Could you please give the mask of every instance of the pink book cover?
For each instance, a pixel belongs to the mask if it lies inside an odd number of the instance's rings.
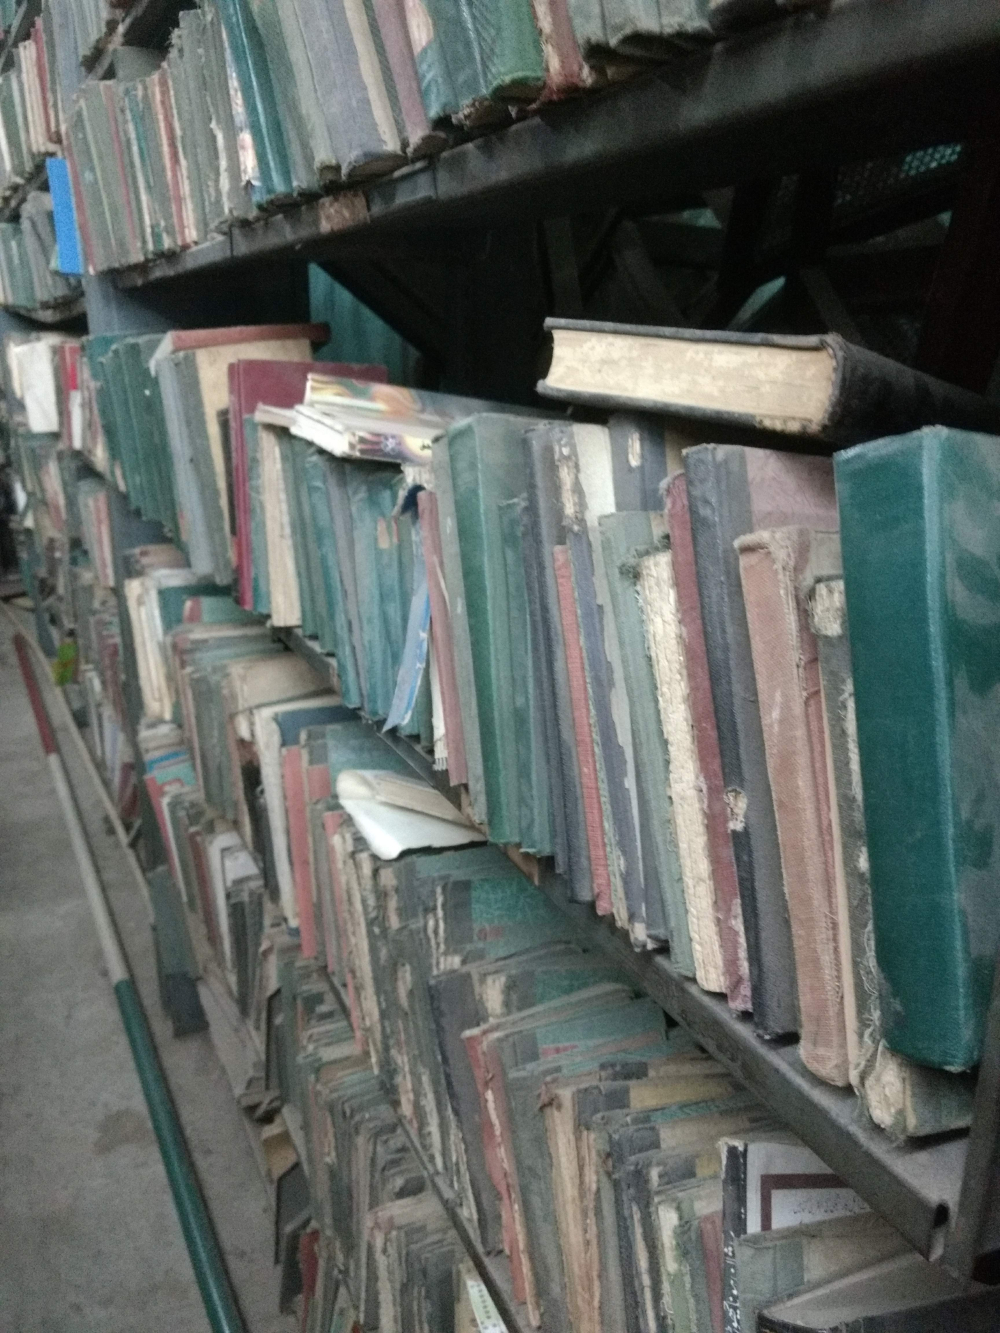
[[[611,885],[604,826],[603,805],[601,799],[592,729],[588,687],[568,550],[564,545],[553,548],[553,559],[565,647],[567,671],[583,800],[595,910],[601,915],[609,915],[613,910]]]
[[[305,801],[305,787],[299,746],[288,746],[282,750],[282,767],[292,874],[299,916],[300,946],[304,958],[316,957],[316,938],[312,891],[310,883],[309,832]]]
[[[666,494],[666,508],[680,620],[682,628],[696,749],[703,783],[709,850],[729,1004],[737,1011],[751,1011],[752,1001],[742,911],[733,852],[702,620],[685,475],[679,472],[669,482]]]
[[[829,785],[818,656],[803,591],[813,540],[836,535],[815,533],[804,527],[785,528],[753,533],[736,541],[763,729],[768,776],[771,784],[796,966],[801,1017],[800,1052],[803,1062],[816,1076],[841,1087],[849,1082]]]
[[[431,614],[432,645],[435,655],[444,716],[449,781],[454,785],[467,783],[468,775],[456,672],[450,612],[444,577],[444,569],[439,524],[437,496],[431,491],[423,489],[418,496],[418,508],[426,562]]]
[[[176,777],[161,784],[155,774],[144,774],[144,781],[155,815],[167,856],[171,873],[177,886],[183,882],[174,854],[174,846],[167,823],[166,813],[163,807],[163,797],[180,790],[189,789],[186,783],[181,778]]]
[[[368,381],[387,382],[386,367],[372,364],[298,362],[247,359],[230,363],[228,368],[229,384],[229,429],[236,526],[235,553],[237,572],[238,602],[245,609],[252,609],[253,576],[249,494],[244,425],[244,420],[261,404],[290,409],[303,401],[307,375],[321,368],[329,374]],[[222,332],[233,333],[239,330],[227,330]]]

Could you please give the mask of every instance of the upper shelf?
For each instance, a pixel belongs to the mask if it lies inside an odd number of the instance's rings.
[[[750,1021],[733,1013],[723,999],[705,992],[677,972],[663,954],[635,952],[624,933],[596,915],[590,906],[570,902],[562,878],[537,866],[536,881],[540,890],[573,922],[583,943],[609,953],[640,989],[689,1030],[699,1043],[767,1106],[876,1211],[893,1224],[913,1247],[929,1258],[940,1258],[951,1220],[957,1215],[968,1138],[965,1134],[897,1145],[868,1119],[853,1091],[828,1086],[809,1072],[802,1063],[796,1042],[767,1042],[756,1035]],[[296,630],[279,630],[279,637],[327,679],[336,680],[332,660]],[[443,774],[435,772],[428,757],[411,742],[390,734],[385,737],[423,777],[454,798]]]
[[[157,259],[117,275],[119,287],[134,287],[209,268],[276,255],[318,258],[361,240],[405,230],[569,213],[641,200],[648,203],[693,191],[968,138],[993,95],[1000,44],[1000,23],[989,0],[833,0],[829,7],[799,12],[701,51],[688,51],[640,79],[594,94],[545,107],[522,121],[457,146],[393,175],[295,206],[177,255]]]

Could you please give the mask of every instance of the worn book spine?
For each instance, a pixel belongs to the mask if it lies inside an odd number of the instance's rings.
[[[545,660],[542,670],[543,688],[550,690],[552,714],[548,729],[557,866],[568,879],[570,895],[575,901],[592,902],[594,898],[583,795],[577,755],[576,737],[561,613],[552,551],[565,542],[554,452],[562,426],[547,424],[530,429],[525,436],[531,475],[528,492],[532,534],[526,548],[532,614],[539,618],[538,640]]]
[[[597,523],[599,516],[614,509],[612,451],[608,431],[579,425],[559,445],[557,463],[579,624],[587,672],[595,749],[597,755],[616,922],[629,930],[635,947],[646,947],[651,928],[654,938],[663,938],[666,929],[662,900],[654,893],[646,904],[641,854],[639,805],[629,705],[625,692],[620,647],[616,638],[608,581]]]
[[[686,480],[682,471],[671,477],[666,489],[666,511],[671,547],[671,563],[698,769],[698,789],[703,809],[727,997],[732,1008],[743,1012],[753,1008],[741,901],[729,825],[729,819],[700,604]]]
[[[452,633],[458,694],[460,704],[470,800],[474,817],[480,825],[486,822],[486,792],[470,632],[467,612],[450,462],[447,439],[434,441],[432,448],[434,487],[438,502],[441,549]]]
[[[879,980],[872,925],[871,890],[844,585],[841,577],[824,577],[814,582],[809,599],[811,624],[818,646],[831,769],[832,806],[837,874],[842,879],[848,929],[844,954],[845,1008],[851,1058],[851,1078],[874,1122],[895,1138],[921,1137],[967,1127],[972,1121],[973,1091],[970,1078],[917,1065],[890,1051],[882,1040]],[[850,1044],[852,1018],[854,1027],[853,1051]]]
[[[761,715],[767,764],[776,817],[784,883],[791,923],[799,996],[801,1057],[808,1068],[826,1081],[840,1086],[849,1082],[838,907],[835,884],[826,757],[824,743],[818,657],[801,587],[814,539],[836,542],[836,534],[813,534],[803,528],[781,528],[740,537],[737,546]]]
[[[454,785],[468,782],[461,708],[457,679],[453,635],[441,540],[438,498],[434,491],[423,489],[417,498],[427,567],[433,641],[444,714],[449,779]]]
[[[688,449],[684,458],[699,596],[730,831],[745,930],[755,1027],[771,1037],[798,1030],[798,1011],[792,943],[749,638],[734,540],[754,527],[743,450],[707,445]]]
[[[587,838],[595,909],[601,916],[613,912],[612,888],[604,823],[604,807],[591,719],[591,710],[585,658],[580,634],[569,553],[565,546],[555,546],[552,555],[561,621],[573,722],[577,764],[580,777],[585,828]]]
[[[720,925],[717,912],[704,803],[704,782],[699,768],[671,552],[664,550],[642,557],[638,563],[639,589],[651,662],[656,680],[661,730],[669,749],[671,806],[681,870],[696,980],[703,989],[715,992],[726,990]]]
[[[1000,532],[994,518],[1000,497],[1000,462],[994,437],[934,427],[849,450],[835,456],[870,868],[876,955],[881,976],[883,1033],[889,1048],[920,1063],[951,1070],[969,1069],[979,1058],[1000,929],[994,894],[1000,845],[1000,785],[995,737],[1000,708]]]

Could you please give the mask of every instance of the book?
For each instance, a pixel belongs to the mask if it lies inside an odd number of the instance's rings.
[[[739,558],[733,544],[737,538],[762,527],[793,523],[830,529],[837,525],[832,470],[828,459],[737,446],[700,445],[685,451],[684,463],[702,620],[716,726],[745,933],[755,1026],[768,1035],[797,1030],[798,1012],[793,951],[748,625],[739,576]]]
[[[643,556],[638,562],[638,584],[649,654],[656,682],[660,726],[670,755],[670,794],[696,978],[703,990],[722,991],[727,989],[722,942],[721,915],[717,909],[706,819],[705,783],[699,766],[686,661],[684,655],[684,635],[679,612],[672,551],[663,550]]]
[[[847,934],[843,943],[845,1008],[852,1084],[857,1088],[873,1121],[896,1138],[919,1137],[964,1127],[972,1121],[972,1086],[967,1076],[950,1074],[917,1065],[890,1051],[882,1039],[882,1021],[872,924],[871,893],[849,641],[843,578],[831,569],[820,572],[809,594],[810,621],[818,646],[829,757],[836,875],[846,914]]]
[[[726,1333],[741,1333],[739,1281],[736,1265],[737,1242],[746,1236],[868,1212],[867,1205],[834,1174],[815,1154],[788,1132],[764,1127],[747,1133],[725,1138],[719,1144],[722,1162],[724,1261],[723,1287],[724,1325]]]
[[[666,538],[663,514],[629,512],[602,515],[598,521],[613,618],[620,649],[624,691],[628,697],[639,804],[639,824],[643,859],[647,925],[651,934],[669,941],[671,961],[683,975],[693,975],[697,970],[679,850],[671,756],[661,719],[656,671],[646,639],[638,572],[640,562]],[[706,976],[703,957],[702,976],[718,989],[719,976]],[[653,894],[659,894],[660,903],[652,904]]]
[[[485,822],[493,842],[520,844],[522,837],[520,810],[520,776],[515,719],[513,646],[510,639],[510,603],[499,505],[519,496],[524,474],[523,433],[529,423],[526,418],[481,414],[451,429],[448,436],[448,450],[473,671],[485,787]]]
[[[838,455],[836,467],[870,873],[876,956],[882,979],[882,1025],[888,1048],[919,1063],[950,1070],[970,1069],[979,1058],[997,941],[997,921],[990,884],[990,831],[997,816],[992,778],[991,715],[995,695],[990,664],[1000,626],[990,573],[999,560],[988,515],[998,482],[994,438],[941,427],[880,441]],[[888,621],[881,610],[890,596],[907,614]],[[958,632],[975,617],[975,634]]]
[[[467,782],[468,775],[452,626],[441,539],[438,497],[433,491],[425,489],[418,494],[417,501],[427,570],[431,617],[431,650],[441,698],[447,771],[453,785]]]
[[[230,448],[235,505],[236,557],[240,604],[250,609],[254,568],[252,557],[247,462],[244,422],[263,404],[284,408],[294,407],[302,399],[308,375],[315,367],[315,362],[302,362],[248,359],[230,362],[228,372],[230,436]],[[328,368],[330,373],[360,380],[384,380],[387,376],[384,367],[372,365],[352,365],[336,363]]]
[[[574,30],[582,52],[588,61],[598,65],[614,65],[624,58],[655,59],[669,54],[678,46],[695,45],[711,41],[714,35],[704,6],[686,1],[653,7],[622,0],[567,0]]]
[[[836,334],[800,336],[659,328],[549,318],[545,326],[553,335],[553,359],[546,378],[538,383],[538,392],[550,398],[612,408],[655,411],[734,426],[822,438],[841,443],[873,438],[940,422],[962,429],[990,431],[1000,428],[1000,409],[987,400],[850,343]]]
[[[739,1294],[741,1327],[745,1330],[755,1329],[761,1309],[800,1290],[908,1252],[909,1248],[898,1232],[880,1217],[869,1212],[755,1233],[737,1239],[735,1261]]]
[[[973,1333],[984,1333],[996,1324],[998,1303],[995,1291],[979,1289],[970,1295],[942,1265],[931,1263],[911,1251],[817,1285],[761,1311],[757,1321],[761,1333],[799,1333],[800,1329],[826,1333],[888,1333],[903,1326],[918,1333],[961,1326]]]
[[[798,528],[776,528],[741,536],[736,542],[761,715],[768,774],[771,787],[794,950],[800,1014],[800,1052],[806,1067],[826,1081],[840,1086],[849,1083],[848,1039],[845,1020],[842,942],[846,934],[845,905],[837,892],[830,790],[818,655],[805,598],[815,567],[828,568],[840,556],[838,533]]]

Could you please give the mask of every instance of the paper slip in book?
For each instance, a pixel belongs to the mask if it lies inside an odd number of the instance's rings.
[[[386,860],[394,860],[404,851],[428,847],[450,847],[485,841],[484,835],[465,821],[464,817],[430,785],[402,775],[374,770],[343,770],[336,779],[336,796],[377,857]]]

